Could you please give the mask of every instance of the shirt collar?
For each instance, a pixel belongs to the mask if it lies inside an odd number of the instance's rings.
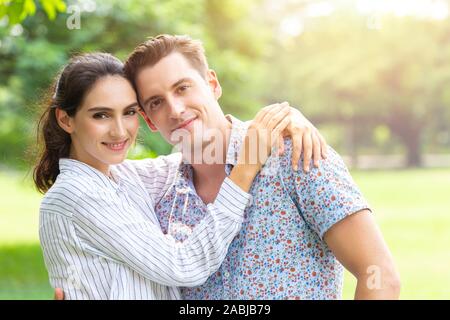
[[[230,165],[233,166],[237,163],[242,142],[248,128],[248,122],[244,122],[229,114],[225,116],[227,120],[232,124],[231,129],[228,147],[226,157],[226,165]],[[192,179],[192,168],[190,164],[183,160],[180,166],[180,175],[187,179],[190,180]]]
[[[239,155],[243,140],[246,134],[248,127],[248,123],[240,120],[231,115],[226,115],[227,120],[231,122],[232,126],[227,152],[226,159],[226,164],[236,165]]]
[[[60,174],[73,174],[81,176],[86,176],[95,179],[99,181],[106,187],[112,187],[113,189],[117,189],[120,187],[122,180],[118,176],[113,166],[111,166],[111,173],[115,180],[119,182],[116,182],[106,176],[105,174],[91,166],[78,160],[66,158],[61,158],[59,161],[59,166]]]

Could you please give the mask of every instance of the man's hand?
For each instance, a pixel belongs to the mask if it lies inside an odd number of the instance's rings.
[[[347,217],[337,223],[328,230],[324,235],[324,239],[327,244],[341,264],[357,278],[357,285],[355,295],[355,299],[398,299],[400,292],[400,281],[392,257],[386,244],[383,239],[382,235],[375,222],[372,214],[367,210],[362,210]]]
[[[302,151],[303,153],[303,169],[306,173],[309,171],[311,159],[313,159],[314,167],[319,167],[319,160],[327,158],[327,144],[324,138],[310,121],[306,118],[303,115],[300,111],[292,107],[289,117],[291,118],[290,124],[282,133],[283,137],[290,136],[292,140],[292,144],[293,148],[292,153],[292,162],[294,170],[298,170],[298,165]],[[284,153],[284,143],[283,139],[280,139],[280,154]]]
[[[60,288],[55,288],[54,295],[54,300],[64,300],[64,293],[62,289]]]

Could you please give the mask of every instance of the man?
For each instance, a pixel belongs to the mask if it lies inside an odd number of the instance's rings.
[[[297,163],[302,151],[306,154],[308,159],[312,156],[316,165],[318,165],[318,159],[326,146],[325,142],[314,126],[295,109],[290,108],[291,112],[283,121],[287,121],[289,124],[282,135],[292,136],[294,142],[293,163]],[[139,177],[140,181],[153,198],[158,202],[173,182],[178,173],[178,169],[180,165],[180,154],[173,154],[169,156],[157,158],[158,164],[153,167],[147,167],[144,162],[139,162],[144,166],[140,167],[136,164],[136,170],[140,172]],[[141,290],[147,286],[146,277],[140,276],[127,292],[132,294],[136,298],[140,298],[149,297],[147,290]],[[258,121],[253,121],[250,127],[255,128],[257,132],[261,132],[257,127],[263,114],[269,120],[263,122],[272,127],[269,122],[277,122],[271,116],[277,110],[282,110],[281,105],[277,104],[276,106],[268,106],[268,110],[272,110],[272,112],[258,113]],[[180,297],[178,288],[170,288],[171,291],[159,290],[154,298],[161,298],[165,297],[176,298]],[[55,299],[63,300],[63,292],[57,288],[55,292]],[[234,198],[228,193],[228,205],[233,206],[237,205],[229,200]],[[264,132],[263,139],[272,136],[273,132]],[[267,158],[267,152],[271,150],[265,150],[262,156]],[[211,262],[216,257],[212,257],[207,261]],[[285,108],[283,114],[290,110]],[[259,165],[255,163],[257,169],[259,170]],[[82,281],[77,275],[77,281]],[[172,283],[178,283],[174,278]],[[304,140],[303,149],[301,144]],[[222,145],[220,149],[225,148]],[[244,170],[243,174],[247,174]],[[289,104],[285,103],[286,107]]]
[[[288,139],[283,156],[270,158],[265,166],[271,169],[262,172],[254,181],[251,190],[253,201],[246,211],[246,217],[241,231],[231,245],[227,257],[218,272],[212,275],[204,285],[194,288],[183,288],[182,293],[185,299],[337,299],[341,297],[344,265],[357,279],[356,299],[395,299],[399,298],[400,282],[391,255],[374,220],[366,202],[339,156],[331,149],[319,168],[314,168],[309,172],[291,169],[292,144]],[[217,76],[208,66],[201,43],[184,36],[163,35],[149,40],[138,46],[125,63],[126,74],[134,85],[147,122],[151,129],[159,132],[171,145],[180,142],[180,131],[188,132],[192,146],[184,146],[182,150],[185,161],[180,166],[180,175],[156,208],[163,230],[182,241],[203,216],[188,214],[180,215],[170,209],[174,206],[185,207],[188,213],[193,206],[205,209],[206,204],[213,202],[222,183],[236,161],[242,139],[246,131],[246,125],[234,117],[224,115],[218,102],[222,92]],[[192,161],[192,155],[205,150],[211,143],[215,144],[215,155],[223,155],[222,161]],[[220,132],[225,139],[212,138],[208,131]],[[194,145],[200,139],[199,147]]]

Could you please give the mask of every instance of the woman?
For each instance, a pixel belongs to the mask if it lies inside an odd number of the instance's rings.
[[[235,166],[230,176],[226,178],[214,203],[208,205],[208,215],[194,230],[187,241],[179,244],[161,232],[153,209],[176,175],[180,154],[139,161],[124,161],[129,148],[135,141],[138,129],[138,116],[139,108],[134,90],[123,74],[121,61],[108,54],[97,53],[78,56],[72,59],[62,72],[55,86],[53,97],[42,117],[39,128],[44,140],[44,149],[34,172],[36,187],[45,194],[40,210],[40,238],[51,285],[63,289],[66,299],[176,299],[180,297],[176,286],[195,286],[204,282],[220,265],[226,254],[228,246],[240,228],[244,210],[249,200],[248,190],[253,179],[267,158],[262,158],[257,165],[243,164]],[[289,123],[288,106],[278,105],[265,108],[259,112],[251,126],[258,134],[258,141],[268,157],[274,140],[265,138],[264,133],[267,129],[277,138]],[[248,145],[244,143],[241,158],[246,159]]]

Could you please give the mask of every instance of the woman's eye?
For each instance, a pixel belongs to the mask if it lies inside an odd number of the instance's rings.
[[[105,119],[107,118],[107,114],[105,113],[97,113],[92,116],[96,119]]]
[[[128,115],[132,116],[136,114],[137,114],[137,110],[133,109],[128,111],[127,110],[126,115]]]

